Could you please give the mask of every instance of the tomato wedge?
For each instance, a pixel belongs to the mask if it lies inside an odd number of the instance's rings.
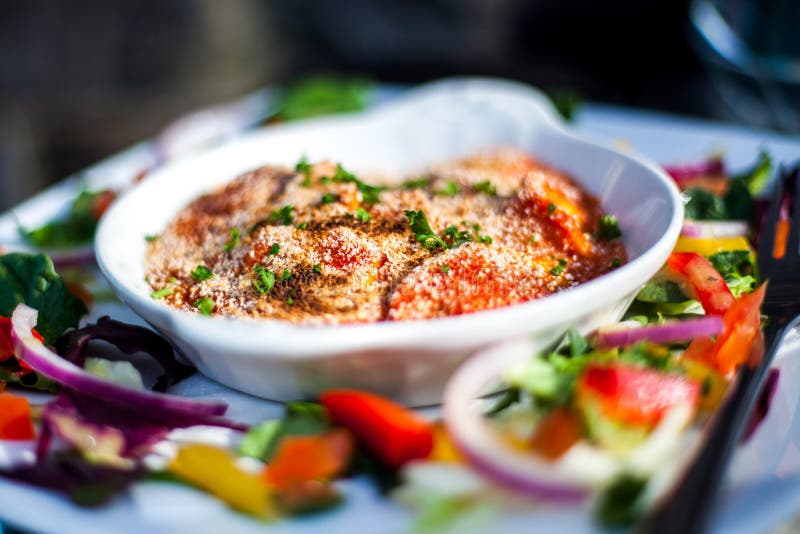
[[[712,357],[717,369],[724,375],[731,374],[741,364],[746,362],[750,356],[751,351],[760,331],[760,307],[764,299],[767,285],[763,284],[753,292],[743,295],[733,303],[723,318],[725,328],[721,336],[717,340],[714,353]]]
[[[333,421],[351,431],[358,441],[390,467],[397,468],[412,460],[428,457],[432,450],[434,442],[432,425],[409,410],[383,397],[371,393],[354,390],[331,390],[323,393],[319,401],[327,408]]]
[[[33,426],[29,401],[25,398],[16,396],[9,393],[0,393],[0,440],[31,440],[35,439],[35,432]]]
[[[684,277],[692,287],[707,315],[724,315],[735,300],[723,277],[718,273],[709,260],[694,252],[673,252],[666,262],[670,268]]]
[[[698,384],[683,376],[663,373],[655,370],[622,364],[616,364],[611,366],[591,365],[585,370],[578,381],[577,390],[579,396],[585,399],[598,401],[601,410],[605,416],[623,423],[655,426],[670,408],[682,404],[696,406],[700,392]]]

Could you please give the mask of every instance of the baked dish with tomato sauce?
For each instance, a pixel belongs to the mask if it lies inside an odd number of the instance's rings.
[[[155,297],[176,308],[208,315],[280,319],[303,324],[338,324],[437,318],[458,315],[531,301],[593,279],[625,263],[626,256],[615,217],[603,214],[599,202],[568,176],[517,150],[499,150],[436,166],[399,184],[381,185],[379,180],[356,176],[338,164],[328,161],[312,164],[304,158],[293,168],[266,166],[240,176],[228,185],[198,198],[180,211],[160,235],[148,238],[145,271]]]

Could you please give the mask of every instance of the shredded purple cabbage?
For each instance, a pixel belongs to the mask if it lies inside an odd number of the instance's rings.
[[[174,355],[173,349],[169,342],[152,330],[140,326],[123,323],[106,316],[100,318],[97,323],[66,332],[56,343],[56,350],[59,355],[78,366],[83,367],[91,341],[100,340],[110,343],[126,354],[144,353],[156,360],[165,372],[157,378],[152,390],[163,391],[193,373],[195,368],[179,363]]]

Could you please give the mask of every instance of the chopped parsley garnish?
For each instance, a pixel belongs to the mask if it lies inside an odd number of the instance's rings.
[[[336,172],[332,178],[332,181],[338,183],[352,183],[356,184],[357,188],[361,193],[364,202],[368,204],[380,203],[380,192],[386,189],[385,187],[373,186],[365,183],[360,180],[354,175],[343,168],[341,164],[337,164]]]
[[[475,191],[482,192],[488,195],[493,196],[497,195],[496,187],[488,180],[484,181],[473,184],[473,188]]]
[[[450,248],[452,248],[473,240],[473,236],[467,231],[459,231],[455,225],[449,225],[444,232],[444,238]]]
[[[293,220],[293,213],[294,206],[290,205],[286,205],[281,208],[272,211],[268,217],[268,221],[272,223],[278,223],[282,225],[288,225],[292,224]]]
[[[253,282],[253,286],[259,294],[265,294],[271,291],[275,284],[275,273],[265,268],[261,264],[257,264],[252,268],[256,276]]]
[[[337,195],[335,195],[331,193],[326,193],[322,195],[321,199],[321,203],[324,205],[330,204],[336,202],[338,198]]]
[[[366,222],[372,219],[372,217],[363,207],[359,207],[356,211],[355,217],[358,219],[362,222]]]
[[[534,244],[538,242],[540,238],[539,234],[533,234],[530,238],[529,242],[531,243],[529,244]]]
[[[550,275],[557,276],[561,275],[564,271],[568,263],[567,260],[562,258],[558,260],[558,265],[557,265],[550,269]]]
[[[199,264],[194,270],[191,274],[192,279],[197,282],[201,282],[209,279],[213,277],[213,273],[209,268],[202,264]]]
[[[617,218],[613,215],[603,215],[600,220],[599,229],[597,233],[597,238],[607,241],[621,237],[622,234],[619,228]]]
[[[445,274],[449,273],[450,269],[451,268],[447,265],[443,265],[440,267],[440,271]]]
[[[406,210],[405,213],[410,228],[414,234],[417,240],[430,250],[454,248],[468,242],[476,241],[487,244],[492,243],[492,238],[488,236],[481,236],[477,233],[480,229],[480,225],[473,225],[473,234],[466,230],[459,230],[457,226],[453,225],[447,226],[441,236],[435,234],[430,225],[425,214],[422,210]]]
[[[224,252],[229,252],[239,244],[240,240],[240,232],[237,227],[233,227],[230,231],[230,238],[223,247]]]
[[[274,243],[270,248],[268,252],[269,255],[275,255],[279,253],[280,249],[280,244],[278,243]]]
[[[478,236],[478,242],[485,244],[492,244],[493,241],[491,237],[487,235],[488,236]]]
[[[148,242],[153,242],[159,239],[160,235],[158,234],[151,234],[145,236],[145,241]]]
[[[423,188],[428,186],[430,182],[430,178],[426,177],[420,177],[420,178],[404,181],[400,186],[401,189],[410,189]]]
[[[287,305],[293,305],[294,301],[295,300],[291,297],[288,297],[286,301]]]
[[[308,222],[302,222],[304,223],[300,223],[295,226],[297,229],[304,230],[307,228],[308,224]]]
[[[291,273],[288,269],[284,269],[281,274],[280,277],[280,281],[283,282],[287,280],[292,277]]]
[[[306,156],[304,154],[295,166],[295,171],[304,175],[304,178],[300,184],[304,187],[311,187],[311,179],[310,175],[311,171],[311,166],[308,161]]]
[[[439,248],[449,248],[448,244],[441,238],[433,232],[423,210],[405,210],[405,214],[410,228],[416,238],[422,245],[431,250],[435,250]]]
[[[548,215],[552,215],[555,211],[556,210],[556,206],[553,202],[549,203],[547,208],[548,210]]]
[[[160,299],[173,294],[174,290],[174,287],[177,282],[176,278],[170,278],[169,282],[167,286],[159,290],[153,291],[150,296],[154,299]]]
[[[200,314],[208,316],[212,314],[215,306],[213,300],[207,297],[206,297],[195,300],[194,305],[198,310]]]
[[[612,268],[616,268],[620,266],[621,264],[621,259],[616,257],[612,259]]]
[[[322,272],[322,268],[320,263],[317,263],[313,265],[312,270],[314,273],[321,274]]]
[[[458,194],[459,190],[458,184],[454,181],[449,181],[444,185],[443,189],[435,192],[436,195],[447,197],[452,197]]]

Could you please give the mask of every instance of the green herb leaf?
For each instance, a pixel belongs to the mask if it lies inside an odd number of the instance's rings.
[[[401,189],[410,189],[423,188],[427,187],[430,183],[430,178],[426,177],[420,177],[420,178],[408,180],[403,182],[399,187]]]
[[[25,240],[38,247],[49,248],[61,248],[74,246],[91,242],[94,235],[98,221],[95,211],[95,205],[99,198],[108,194],[108,191],[91,192],[83,189],[73,201],[68,212],[63,218],[49,222],[35,229],[27,231],[20,228],[20,234]]]
[[[213,277],[212,271],[202,264],[199,264],[191,274],[192,279],[197,282],[201,282],[209,279]]]
[[[493,196],[497,195],[496,187],[488,180],[484,181],[473,184],[474,191],[482,192],[488,195]]]
[[[153,291],[150,296],[154,299],[160,299],[173,294],[174,290],[174,287],[177,282],[176,278],[171,278],[167,286],[159,290]]]
[[[240,232],[237,227],[233,227],[230,231],[230,238],[223,247],[224,252],[230,252],[239,244],[240,240]]]
[[[435,192],[435,194],[440,196],[447,197],[453,197],[457,195],[459,191],[458,184],[454,181],[448,181],[444,186],[442,190]]]
[[[320,263],[317,263],[312,266],[312,270],[314,273],[321,274],[322,272],[322,268]]]
[[[744,182],[751,196],[755,196],[764,191],[765,186],[769,181],[773,168],[773,162],[771,156],[767,151],[762,149],[759,154],[752,168],[739,174],[732,176],[733,180]]]
[[[296,163],[295,167],[295,171],[304,175],[304,178],[301,182],[301,186],[306,187],[311,187],[311,166],[308,161],[305,155],[303,155],[300,160]]]
[[[608,241],[621,237],[622,233],[619,228],[616,216],[608,214],[601,217],[597,234],[597,238]]]
[[[291,402],[286,404],[286,413],[280,421],[278,429],[263,449],[262,460],[268,462],[272,459],[282,439],[289,436],[303,436],[318,435],[330,429],[330,422],[327,410],[322,406],[316,403],[306,402]]]
[[[553,215],[556,209],[556,206],[553,202],[549,203],[547,208],[548,210],[548,215]]]
[[[361,181],[353,174],[344,169],[341,164],[337,164],[336,172],[332,179],[333,182],[342,183],[352,183],[356,184],[358,190],[361,192],[364,203],[369,204],[380,203],[380,193],[386,189],[386,187],[369,185]]]
[[[293,213],[294,206],[290,205],[286,205],[281,208],[272,211],[268,217],[268,221],[272,223],[277,223],[283,225],[289,225],[293,223]]]
[[[643,286],[637,294],[635,298],[641,302],[656,303],[665,303],[670,302],[675,303],[689,301],[690,297],[684,294],[679,285],[674,282],[666,280],[661,281],[650,281]]]
[[[330,204],[336,202],[338,198],[337,195],[335,195],[331,193],[326,193],[322,195],[321,199],[321,203],[324,205]]]
[[[305,230],[307,228],[308,224],[308,222],[304,222],[296,225],[296,228],[301,230]]]
[[[440,267],[440,271],[445,274],[449,273],[451,269],[450,268],[448,265],[443,265]]]
[[[253,286],[259,294],[265,294],[271,291],[275,284],[275,273],[259,264],[255,264],[253,268],[256,277],[253,282]]]
[[[270,248],[268,252],[269,255],[276,255],[279,253],[280,249],[280,244],[278,243],[274,243]]]
[[[468,242],[473,241],[473,236],[467,231],[459,231],[457,227],[452,224],[445,229],[443,236],[444,239],[450,248],[454,248]]]
[[[56,272],[50,258],[44,255],[34,255],[18,253],[11,253],[0,256],[0,316],[11,317],[14,308],[20,303],[24,303],[38,311],[37,331],[44,337],[46,344],[52,345],[67,328],[77,327],[80,318],[88,312],[85,304],[68,290],[64,281]]]
[[[568,263],[567,260],[562,258],[558,260],[558,265],[557,265],[550,269],[550,275],[557,276],[561,275],[564,271]]]
[[[207,297],[206,297],[195,300],[194,305],[199,311],[200,314],[203,315],[210,316],[213,311],[215,306],[213,300]]]
[[[642,510],[641,498],[647,485],[647,480],[639,476],[630,474],[623,474],[617,478],[602,492],[598,501],[596,513],[599,520],[606,527],[618,527],[631,525],[639,516]]]
[[[158,240],[160,236],[159,234],[151,234],[145,236],[145,241],[149,243]]]
[[[280,278],[280,282],[283,282],[287,280],[292,277],[291,273],[288,269],[284,269],[281,274]]]
[[[279,120],[288,121],[338,113],[358,111],[365,108],[372,92],[372,83],[364,79],[323,76],[318,76],[302,80],[292,85],[279,95],[276,106],[277,110],[274,117]]]
[[[372,219],[372,217],[363,207],[359,207],[356,211],[355,217],[358,219],[362,222],[366,222]]]
[[[435,250],[439,248],[448,248],[448,244],[436,234],[432,230],[425,214],[423,210],[405,210],[405,214],[410,228],[415,237],[422,245],[431,250]]]

